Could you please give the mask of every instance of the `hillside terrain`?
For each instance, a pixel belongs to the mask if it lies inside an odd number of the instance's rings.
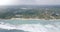
[[[0,17],[1,19],[5,19],[18,18],[32,18],[35,19],[33,18],[44,19],[60,19],[60,6],[0,6]]]

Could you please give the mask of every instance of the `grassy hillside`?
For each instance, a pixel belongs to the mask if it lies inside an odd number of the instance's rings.
[[[49,6],[44,7],[46,6],[43,7],[42,5],[42,7],[40,6],[12,6],[10,7],[4,7],[2,8],[1,6],[0,11],[0,18],[4,19],[17,18],[39,18],[39,19],[43,18],[48,19],[52,19],[57,18],[55,19],[60,19],[60,8],[58,7],[53,6],[55,7],[52,6],[51,7]],[[17,15],[17,16],[16,17],[16,15]]]

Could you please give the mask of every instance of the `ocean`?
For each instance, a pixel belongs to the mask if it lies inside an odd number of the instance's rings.
[[[0,20],[0,32],[60,32],[60,20]]]

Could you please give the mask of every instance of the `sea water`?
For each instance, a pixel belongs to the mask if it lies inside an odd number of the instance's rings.
[[[60,32],[60,20],[0,20],[0,32]]]

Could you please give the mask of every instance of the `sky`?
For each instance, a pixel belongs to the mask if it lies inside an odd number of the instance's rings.
[[[60,0],[0,0],[0,5],[60,5]]]

